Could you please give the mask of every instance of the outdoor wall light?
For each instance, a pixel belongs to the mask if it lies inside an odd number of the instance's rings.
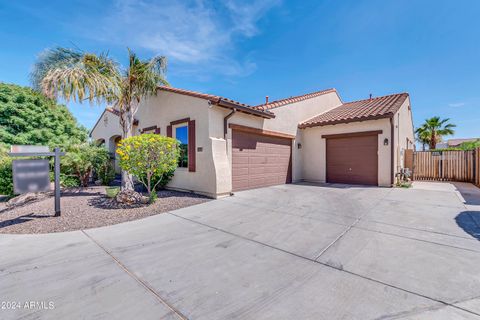
[[[388,146],[389,142],[388,138],[385,138],[383,144],[386,146]]]
[[[301,149],[302,148],[302,144],[300,143],[298,143],[297,146],[298,149]]]

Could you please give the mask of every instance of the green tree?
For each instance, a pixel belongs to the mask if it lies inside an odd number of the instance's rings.
[[[422,144],[422,151],[425,151],[425,146],[429,144],[430,139],[431,135],[429,129],[425,127],[425,125],[422,126],[416,129],[416,131],[415,131],[417,135],[416,140]]]
[[[41,55],[35,65],[31,77],[34,88],[40,90],[50,97],[62,98],[66,101],[84,101],[113,104],[120,114],[120,123],[122,130],[122,138],[130,138],[133,134],[133,128],[134,116],[141,101],[151,95],[156,95],[158,84],[169,85],[165,79],[166,65],[166,58],[162,56],[156,56],[149,60],[142,60],[132,51],[128,50],[128,66],[122,67],[105,53],[98,55],[65,48],[48,49]],[[131,175],[122,170],[122,190],[133,190],[133,180]]]
[[[428,142],[429,148],[431,150],[435,149],[437,143],[442,141],[443,136],[451,135],[455,134],[453,128],[457,127],[455,124],[449,123],[450,119],[448,118],[442,120],[437,116],[425,120],[421,127],[416,130],[418,140],[419,139],[424,139],[423,141]]]
[[[79,125],[76,120],[65,106],[56,104],[53,100],[47,98],[42,94],[35,91],[30,88],[11,84],[0,83],[0,143],[5,145],[20,144],[49,145],[50,147],[63,146],[73,143],[81,143],[86,141],[88,134],[87,130]]]
[[[156,179],[156,183],[152,183],[152,178],[157,177],[162,177],[166,174],[173,171],[177,167],[180,154],[179,149],[179,142],[175,139],[154,134],[143,134],[121,140],[116,151],[120,157],[120,167],[124,170],[137,177],[146,188],[151,198],[157,184],[162,183],[161,179]]]
[[[0,195],[4,195],[11,196],[13,195],[13,185],[12,164],[12,158],[8,156],[6,148],[0,143]]]
[[[460,144],[459,149],[464,150],[475,150],[476,148],[480,148],[480,139],[475,140],[477,141],[470,141],[464,142]]]

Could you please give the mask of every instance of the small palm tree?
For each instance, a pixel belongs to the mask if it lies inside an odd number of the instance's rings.
[[[437,143],[442,141],[443,136],[452,135],[456,132],[452,129],[456,127],[456,125],[448,122],[451,120],[448,118],[442,120],[440,117],[434,117],[425,120],[421,127],[417,129],[417,139],[425,138],[423,141],[427,142],[430,150],[435,149]]]
[[[415,132],[416,132],[417,136],[416,140],[422,144],[422,151],[425,151],[425,146],[429,144],[431,135],[430,132],[430,130],[424,125],[420,126],[422,127],[417,128]]]
[[[162,56],[156,56],[146,61],[139,59],[137,55],[128,49],[129,64],[126,68],[122,67],[105,53],[99,55],[66,48],[56,48],[47,50],[40,55],[34,66],[31,77],[33,87],[52,98],[63,98],[66,102],[71,100],[82,102],[87,100],[91,103],[102,103],[113,104],[115,109],[119,111],[120,125],[122,129],[122,137],[127,138],[133,135],[134,116],[142,100],[151,95],[156,95],[158,85],[169,85],[165,78],[166,68],[166,58]],[[133,178],[126,172],[122,171],[122,190],[133,190]]]

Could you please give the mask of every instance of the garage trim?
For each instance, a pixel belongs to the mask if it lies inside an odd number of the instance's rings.
[[[268,136],[290,139],[294,139],[296,137],[293,135],[287,134],[279,132],[272,131],[255,128],[236,124],[230,123],[229,128],[234,130],[246,132],[251,133]]]
[[[375,135],[382,134],[383,132],[383,130],[376,130],[375,131],[371,131],[355,132],[351,133],[335,134],[331,134],[323,135],[320,137],[326,139],[329,138],[340,138],[355,137],[362,136]]]

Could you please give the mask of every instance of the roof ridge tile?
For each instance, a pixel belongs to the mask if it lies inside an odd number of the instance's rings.
[[[287,98],[275,100],[270,102],[253,106],[255,109],[262,108],[265,110],[276,108],[282,106],[301,101],[309,99],[333,92],[337,92],[335,88],[328,88],[330,89],[326,89],[313,92],[300,95],[296,96],[292,96]]]

